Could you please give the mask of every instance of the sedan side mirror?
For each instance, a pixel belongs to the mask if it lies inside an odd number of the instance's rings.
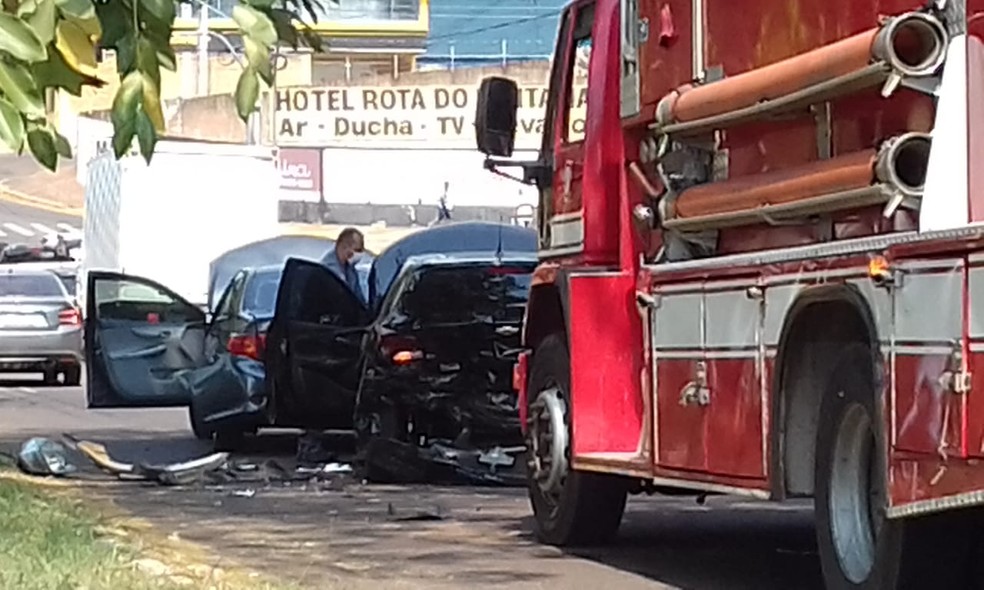
[[[488,156],[511,157],[514,149],[519,91],[517,84],[511,79],[500,77],[487,77],[481,83],[478,94],[475,120],[477,149]]]

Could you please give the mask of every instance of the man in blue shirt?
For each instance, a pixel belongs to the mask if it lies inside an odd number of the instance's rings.
[[[362,292],[359,275],[352,261],[355,255],[364,251],[364,236],[360,231],[351,227],[342,230],[337,237],[334,247],[322,258],[322,264],[336,274],[352,291],[363,303],[367,300]]]

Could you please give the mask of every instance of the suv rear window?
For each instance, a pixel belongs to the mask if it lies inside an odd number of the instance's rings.
[[[500,320],[521,318],[523,308],[528,298],[532,267],[503,265],[502,267],[488,266],[446,267],[424,268],[416,271],[408,289],[402,295],[399,305],[402,312],[421,321],[442,323],[465,322],[482,317],[492,317]]]
[[[59,279],[53,275],[37,274],[21,274],[11,273],[0,275],[0,297],[20,296],[31,297],[55,297],[64,296],[65,292]]]

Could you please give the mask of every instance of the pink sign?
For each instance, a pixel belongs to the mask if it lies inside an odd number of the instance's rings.
[[[320,149],[304,148],[280,148],[278,156],[278,167],[281,177],[281,190],[322,192],[322,153]]]

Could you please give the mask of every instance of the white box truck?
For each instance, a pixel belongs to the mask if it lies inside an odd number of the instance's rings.
[[[274,148],[262,146],[173,140],[161,140],[149,165],[135,152],[117,161],[111,152],[98,155],[89,162],[86,182],[82,265],[79,275],[79,296],[84,299],[87,273],[91,270],[109,270],[148,278],[166,286],[193,303],[205,306],[207,299],[210,262],[228,250],[276,235],[279,180]]]

